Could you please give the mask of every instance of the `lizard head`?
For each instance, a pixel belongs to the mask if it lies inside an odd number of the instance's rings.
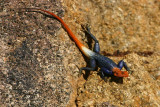
[[[129,75],[127,71],[122,71],[118,68],[116,67],[112,69],[114,76],[119,77],[128,77]]]

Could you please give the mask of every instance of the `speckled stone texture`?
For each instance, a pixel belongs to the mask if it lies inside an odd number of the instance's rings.
[[[85,106],[106,107],[138,107],[142,106],[149,107],[156,107],[160,106],[160,0],[59,0],[24,0],[20,1],[16,0],[0,0],[0,73],[0,106],[41,106],[54,107],[58,106],[79,107]],[[53,12],[62,18],[69,26],[75,35],[89,48],[93,47],[93,42],[84,33],[81,26],[87,24],[91,26],[91,31],[99,41],[101,49],[101,54],[109,57],[116,62],[122,59],[127,63],[131,70],[129,78],[121,78],[107,77],[105,83],[100,76],[100,73],[96,71],[84,72],[85,76],[78,77],[78,68],[86,66],[88,60],[84,57],[57,20],[54,19],[35,12],[20,12],[18,8],[35,7],[47,10]]]
[[[41,14],[35,13],[29,13],[21,12],[16,8],[31,7],[39,7],[52,8],[51,12],[52,11],[56,11],[58,15],[63,16],[63,9],[60,2],[56,1],[35,1],[37,2],[31,1],[24,1],[2,0],[0,6],[0,48],[0,72],[1,70],[0,77],[0,105],[3,106],[35,106],[39,107],[44,106],[63,106],[67,105],[70,99],[70,95],[72,91],[71,85],[67,79],[67,72],[64,67],[63,62],[63,55],[64,45],[57,36],[55,32],[59,30],[61,26],[57,21],[50,18],[48,18]]]

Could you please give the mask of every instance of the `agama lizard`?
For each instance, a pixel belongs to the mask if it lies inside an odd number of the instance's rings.
[[[73,40],[84,55],[90,59],[90,67],[84,67],[80,68],[80,72],[82,72],[82,70],[84,70],[95,71],[98,65],[98,67],[99,67],[102,74],[102,78],[103,78],[108,75],[110,76],[123,77],[127,77],[130,75],[128,74],[129,68],[128,69],[127,65],[123,60],[119,61],[119,63],[117,64],[112,60],[109,58],[104,56],[99,53],[100,52],[100,48],[99,43],[98,41],[92,33],[91,33],[89,28],[86,29],[87,32],[90,36],[95,42],[93,51],[84,46],[77,38],[73,33],[65,22],[59,17],[53,13],[46,10],[41,9],[33,8],[26,8],[27,10],[31,9],[31,10],[33,9],[34,13],[35,12],[37,11],[46,13],[52,16],[58,20],[64,27],[64,28],[67,32],[68,34]],[[127,71],[125,71],[120,70],[124,67]]]

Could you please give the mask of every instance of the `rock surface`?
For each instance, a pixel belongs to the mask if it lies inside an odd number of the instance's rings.
[[[129,1],[118,0],[78,0],[44,1],[38,0],[32,1],[22,0],[24,1],[1,0],[0,5],[0,72],[0,105],[5,106],[79,106],[95,106],[99,107],[104,106],[138,106],[156,107],[160,106],[160,17],[160,0],[135,0]],[[87,46],[91,49],[93,44],[89,37],[88,39],[80,26],[87,24],[91,26],[91,31],[96,37],[99,40],[102,54],[111,58],[116,62],[124,58],[131,70],[129,78],[120,78],[108,77],[106,82],[101,79],[99,71],[91,71],[90,73],[84,72],[85,76],[78,77],[78,67],[82,67],[86,66],[86,59],[75,45],[73,41],[71,41],[67,34],[58,21],[38,13],[32,12],[19,12],[19,8],[23,8],[26,7],[35,7],[48,10],[53,12],[64,19],[64,20],[79,39]]]

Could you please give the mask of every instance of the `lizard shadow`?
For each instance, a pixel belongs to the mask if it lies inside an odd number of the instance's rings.
[[[104,76],[106,77],[103,77],[101,72],[96,73],[106,82],[108,81],[111,82],[115,82],[121,84],[123,84],[123,77],[118,77],[107,75]]]

